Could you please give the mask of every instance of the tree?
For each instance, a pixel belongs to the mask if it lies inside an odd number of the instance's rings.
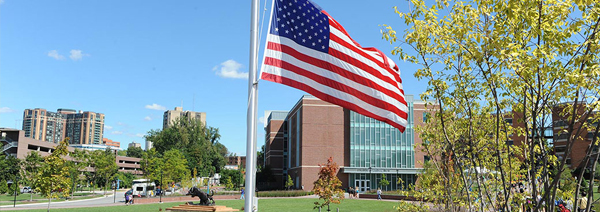
[[[238,188],[242,183],[243,185],[243,176],[241,170],[236,170],[222,169],[220,173],[222,179],[227,179],[225,178],[230,177],[234,186],[233,188]]]
[[[104,151],[100,150],[93,151],[95,152],[95,157],[96,163],[94,169],[97,175],[101,179],[104,184],[104,194],[106,194],[107,187],[110,185],[110,180],[113,179],[114,174],[116,174],[118,170],[118,165],[117,167],[115,153],[108,148]]]
[[[121,187],[119,188],[130,188],[132,187],[132,183],[136,178],[136,176],[134,174],[126,172],[116,172],[118,173],[114,175],[113,180],[120,180],[119,186]]]
[[[140,162],[140,167],[143,171],[144,175],[145,178],[150,179],[157,182],[160,180],[160,176],[163,165],[162,155],[159,154],[156,150],[156,148],[152,148],[152,149],[143,153],[143,156],[141,161]]]
[[[314,209],[321,208],[324,206],[328,206],[328,212],[330,203],[339,204],[344,198],[344,191],[341,189],[342,183],[337,177],[337,173],[339,166],[334,162],[332,157],[330,157],[327,162],[327,164],[319,164],[320,170],[318,174],[319,178],[314,183],[313,193],[323,200],[323,203],[319,203],[319,200],[314,202],[315,206]]]
[[[291,187],[295,184],[294,183],[290,175],[287,175],[287,179],[285,185],[286,189],[288,189],[289,191],[290,187]]]
[[[118,150],[117,153],[118,156],[127,156],[127,151],[125,150]]]
[[[596,132],[584,159],[584,167],[595,167],[598,157],[590,157],[597,144],[598,131],[592,128],[598,117],[591,114],[600,106],[597,85],[600,81],[600,63],[597,32],[600,21],[600,7],[598,1],[449,1],[439,0],[434,2],[414,1],[409,10],[396,9],[406,27],[400,35],[390,26],[385,26],[383,37],[392,43],[397,42],[402,43],[391,52],[404,60],[418,64],[421,68],[414,73],[416,77],[428,82],[427,91],[421,95],[421,99],[435,103],[432,119],[426,126],[420,129],[422,139],[430,143],[422,147],[432,159],[433,170],[429,172],[439,178],[425,178],[436,184],[438,196],[434,198],[443,203],[448,211],[467,210],[489,210],[500,208],[507,212],[511,202],[520,202],[519,196],[510,195],[510,182],[522,178],[532,188],[530,196],[541,196],[542,200],[534,203],[534,210],[554,211],[554,204],[541,204],[555,201],[559,183],[574,142],[587,130]],[[559,158],[552,154],[553,150],[544,136],[544,131],[552,128],[552,113],[570,118],[564,124],[560,133],[565,135],[566,154]],[[517,146],[505,145],[514,136],[524,137],[524,144]],[[513,125],[504,121],[505,116],[509,116],[520,125]],[[560,111],[552,111],[558,105],[565,105]],[[575,198],[580,186],[575,187]],[[521,165],[517,157],[523,158]],[[591,182],[588,191],[593,187]]]
[[[126,152],[126,156],[129,157],[142,158],[143,154],[143,150],[139,147],[131,146],[129,146]]]
[[[383,188],[384,187],[388,186],[391,183],[386,179],[386,175],[384,174],[382,174],[381,180],[380,180],[378,184],[379,184],[379,186]]]
[[[36,187],[43,197],[48,198],[48,211],[50,204],[52,198],[58,198],[60,192],[60,196],[66,197],[69,195],[71,187],[71,179],[69,176],[69,168],[66,163],[65,157],[68,153],[67,147],[68,145],[68,137],[59,143],[49,156],[44,157],[44,162],[40,168],[34,180],[34,187]]]
[[[75,186],[81,182],[85,176],[85,175],[80,174],[84,171],[88,164],[86,159],[88,156],[87,151],[78,149],[74,149],[74,151],[68,154],[71,158],[71,160],[67,161],[67,165],[69,168],[69,175],[72,180],[73,190],[72,188],[71,197],[72,199],[76,188]]]
[[[200,176],[207,176],[220,172],[225,165],[225,161],[224,157],[227,153],[227,149],[223,145],[218,142],[220,136],[217,128],[208,127],[203,125],[199,120],[183,118],[177,118],[170,127],[162,130],[150,130],[145,137],[147,141],[153,142],[154,149],[156,149],[157,153],[162,154],[172,149],[178,149],[183,153],[188,163],[189,172],[190,176],[194,167]]]
[[[228,190],[234,190],[234,186],[235,187],[232,181],[231,176],[227,176],[227,177],[223,179],[225,179],[224,184],[225,184],[225,188]]]
[[[161,182],[161,186],[165,182],[180,182],[184,180],[188,180],[190,178],[190,174],[187,161],[184,156],[178,149],[172,149],[164,153],[162,160],[163,162],[163,167],[161,167],[164,172],[163,175],[163,182]]]

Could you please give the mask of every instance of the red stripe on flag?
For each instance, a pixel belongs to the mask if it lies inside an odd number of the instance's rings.
[[[368,111],[350,102],[345,101],[332,96],[315,89],[305,84],[288,78],[263,72],[261,77],[262,79],[286,85],[305,91],[324,101],[332,103],[354,111],[358,113],[387,123],[403,132],[405,131],[405,127],[389,119],[379,116]]]
[[[337,29],[347,36],[349,39],[353,41],[356,46],[350,44],[345,41],[332,33],[330,33],[330,39],[338,43],[347,48],[348,48],[364,57],[376,63],[377,65],[386,70],[393,76],[397,82],[402,83],[402,81],[397,71],[398,69],[397,64],[393,68],[397,70],[393,70],[390,68],[385,66],[383,62],[379,60],[364,52],[369,50],[360,49],[356,47],[364,48],[351,38],[343,27],[336,22],[330,15],[329,20],[330,27],[333,27]],[[387,57],[385,55],[381,55],[383,61],[383,57]]]
[[[387,95],[405,105],[406,105],[405,99],[397,93],[378,84],[369,79],[350,72],[328,62],[305,55],[288,46],[272,42],[268,42],[267,49],[269,49],[285,53],[299,60],[317,67],[336,73],[343,77],[363,85],[374,89]],[[397,87],[397,83],[391,79],[382,75],[380,72],[375,70],[371,67],[351,57],[330,48],[330,52],[337,52],[331,56],[339,55],[346,58],[345,60],[338,57],[337,58],[353,65],[361,69],[370,73],[374,76],[390,84],[395,87]],[[403,90],[398,88],[401,92]]]
[[[329,79],[313,73],[302,68],[275,58],[266,57],[264,61],[265,64],[281,68],[283,69],[308,78],[311,79],[320,84],[327,86],[356,97],[373,106],[392,112],[396,114],[400,117],[406,119],[407,117],[407,113],[399,109],[398,107],[383,100],[375,98],[369,95],[367,95],[358,90],[337,81]]]

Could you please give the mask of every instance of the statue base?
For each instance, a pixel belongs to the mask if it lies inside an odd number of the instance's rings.
[[[235,211],[239,211],[239,210],[224,206],[216,206],[218,205],[212,206],[199,205],[187,204],[182,204],[184,205],[175,206],[171,208],[167,208],[166,210],[169,211],[178,212],[199,211],[224,212]]]

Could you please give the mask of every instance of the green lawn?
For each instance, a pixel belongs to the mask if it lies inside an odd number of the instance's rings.
[[[33,198],[30,196],[32,195],[28,193],[24,193],[17,196],[16,200],[16,204],[18,204],[33,203],[28,201],[31,199],[31,197],[35,203],[45,202],[49,201],[47,199],[37,194],[33,194]],[[12,205],[14,200],[14,196],[6,195],[0,195],[0,205]],[[92,193],[75,193],[73,199],[76,200],[93,198],[98,197],[103,195],[89,195]],[[64,201],[64,199],[54,199],[51,201]]]
[[[317,199],[301,198],[278,198],[276,199],[260,199],[258,205],[259,211],[264,212],[299,211],[297,212],[309,211],[313,212],[318,210],[312,209],[314,204],[313,203]],[[368,211],[389,212],[394,211],[393,206],[397,205],[397,202],[366,200],[345,199],[341,204],[331,204],[331,211],[335,211],[339,207],[341,211],[347,212],[350,211]],[[184,203],[164,203],[162,204],[141,204],[126,206],[125,205],[117,206],[89,208],[50,209],[51,211],[60,212],[73,212],[77,211],[94,212],[111,212],[113,211],[126,212],[149,211],[147,212],[157,211],[155,212],[163,211],[167,208]],[[243,208],[244,200],[219,200],[216,205],[223,205],[237,209]],[[45,208],[40,210],[31,210],[41,212],[46,210]]]

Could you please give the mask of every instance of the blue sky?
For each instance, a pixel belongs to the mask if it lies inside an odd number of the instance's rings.
[[[29,108],[44,108],[51,111],[64,108],[105,113],[105,137],[120,142],[123,149],[132,141],[144,144],[143,135],[152,129],[162,129],[162,117],[164,110],[183,105],[184,110],[207,112],[207,125],[219,128],[222,142],[230,151],[239,155],[246,155],[247,78],[249,55],[250,1],[232,0],[206,1],[86,1],[0,0],[0,126],[21,129],[23,110]],[[426,82],[418,82],[412,75],[418,66],[401,61],[389,54],[394,46],[381,38],[380,24],[394,25],[399,32],[404,22],[394,13],[393,6],[398,6],[401,11],[409,11],[406,1],[366,1],[355,0],[333,1],[315,1],[347,29],[349,34],[364,47],[375,47],[388,54],[400,67],[405,93],[417,95],[425,90]],[[271,82],[259,81],[258,117],[264,119],[264,110],[289,110],[305,92]],[[264,143],[263,121],[259,120],[258,147]],[[265,14],[263,29],[267,28],[269,14]],[[265,1],[261,0],[261,13],[263,6]],[[266,2],[270,10],[270,0]]]

